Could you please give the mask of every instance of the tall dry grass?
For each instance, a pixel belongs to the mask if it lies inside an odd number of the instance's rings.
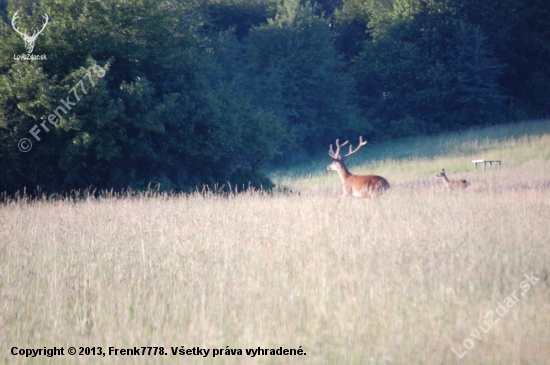
[[[251,193],[227,197],[193,195],[87,199],[82,201],[59,200],[11,201],[0,207],[0,363],[125,363],[424,364],[547,364],[550,357],[550,229],[550,171],[549,134],[536,137],[513,137],[496,142],[487,151],[506,151],[514,145],[517,163],[503,159],[503,168],[474,173],[468,153],[386,160],[357,167],[385,175],[393,188],[377,200],[336,200],[341,186],[336,174],[314,173],[291,178],[279,177],[295,194]],[[70,356],[32,359],[10,355],[10,348],[94,346],[126,348],[136,346],[177,346],[211,348],[303,348],[307,356],[221,356],[214,358],[159,356],[121,357]],[[481,341],[470,335],[502,301],[515,290],[520,301],[486,333],[480,331]],[[472,189],[451,193],[434,176],[443,166],[452,177],[472,180]],[[520,284],[531,271],[541,280],[521,297]],[[473,338],[473,347],[460,360],[450,349],[464,352],[463,341]],[[539,152],[535,163],[521,157],[534,149]]]

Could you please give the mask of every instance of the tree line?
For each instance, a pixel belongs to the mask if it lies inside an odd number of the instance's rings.
[[[373,142],[514,120],[545,117],[550,113],[550,4],[545,0],[145,0],[72,1],[68,0],[0,0],[0,190],[11,193],[23,189],[56,192],[93,187],[101,189],[143,189],[152,184],[164,190],[188,191],[206,185],[273,186],[261,170],[265,163],[287,164],[325,149],[335,138],[361,135]],[[16,27],[31,36],[36,29],[44,28],[37,38],[32,54],[46,59],[23,60],[21,56],[30,55],[21,35],[11,25],[17,11]],[[27,147],[25,138],[32,143],[32,149],[23,153],[20,146]],[[60,117],[47,120],[57,110]]]

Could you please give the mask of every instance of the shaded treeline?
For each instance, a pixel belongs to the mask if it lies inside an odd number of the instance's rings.
[[[325,148],[337,137],[348,138],[360,135],[374,141],[549,115],[550,107],[550,4],[545,0],[329,0],[310,1],[286,0],[179,0],[88,1],[52,0],[34,1],[0,0],[0,191],[14,192],[23,188],[54,192],[91,187],[102,189],[144,189],[151,183],[165,190],[192,190],[201,185],[230,184],[269,188],[271,183],[260,170],[265,162],[288,163]],[[50,21],[36,40],[33,54],[48,59],[30,61],[13,59],[27,52],[22,37],[10,25],[17,11],[16,27],[31,36],[34,29],[41,29],[47,13]]]

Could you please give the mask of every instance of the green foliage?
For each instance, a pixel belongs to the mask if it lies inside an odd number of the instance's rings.
[[[257,2],[259,1],[240,0],[214,1],[210,0],[206,6],[206,12],[210,18],[204,25],[204,30],[216,32],[225,31],[233,28],[238,39],[242,40],[247,36],[250,29],[254,26],[267,23],[267,20],[275,15],[276,0]]]
[[[255,103],[279,116],[285,123],[286,129],[299,147],[311,151],[325,145],[341,133],[357,133],[358,128],[355,109],[350,103],[351,81],[343,70],[343,64],[335,49],[330,31],[325,21],[315,15],[310,6],[302,6],[297,0],[285,0],[278,9],[277,16],[267,24],[252,29],[248,38],[247,51],[247,69],[250,82],[249,89]]]
[[[512,98],[512,112],[522,109],[526,114],[538,117],[550,115],[550,101],[548,97],[550,90],[550,70],[548,66],[550,62],[550,7],[547,1],[541,0],[440,0],[443,6],[449,9],[469,23],[480,28],[487,36],[487,40],[493,47],[497,57],[503,61],[506,67],[505,71],[499,79],[499,83]]]
[[[496,60],[484,34],[479,27],[472,27],[460,22],[460,27],[454,34],[454,49],[451,53],[450,69],[457,76],[453,83],[453,102],[451,107],[457,121],[466,120],[473,124],[480,124],[488,121],[502,119],[503,103],[504,99],[497,81],[502,72],[503,66]]]
[[[369,16],[365,9],[364,4],[362,0],[344,0],[342,6],[335,11],[334,32],[334,39],[335,45],[339,53],[343,55],[346,62],[348,63],[363,50],[365,43],[372,39],[371,34],[368,28],[369,20]]]
[[[409,20],[397,22],[376,36],[376,40],[366,45],[364,51],[354,59],[352,71],[355,76],[358,102],[367,117],[375,121],[376,130],[386,138],[401,137],[413,134],[429,133],[461,127],[498,121],[502,118],[505,99],[497,83],[503,67],[494,55],[483,33],[479,28],[456,21],[449,13],[431,11],[427,9]]]
[[[69,1],[44,2],[37,13],[46,12],[54,21],[40,37],[36,49],[48,55],[48,60],[40,62],[20,62],[2,59],[0,84],[1,104],[0,138],[2,142],[0,190],[14,191],[26,186],[31,192],[37,185],[52,192],[90,186],[120,189],[130,186],[137,190],[161,182],[161,189],[193,190],[196,185],[225,183],[238,171],[247,170],[256,181],[261,180],[260,164],[277,154],[279,126],[271,115],[257,110],[227,84],[209,82],[208,56],[197,52],[192,30],[196,24],[183,20],[198,9],[190,2],[167,3],[147,0],[129,3],[112,0],[108,2],[76,3]],[[40,128],[40,141],[33,140],[34,149],[26,153],[18,152],[17,143],[21,137],[32,138],[28,131],[35,125],[40,125],[57,107],[62,106],[62,99],[76,104],[55,126],[44,122],[49,131]],[[2,54],[22,53],[23,43],[11,29],[3,29]],[[99,65],[105,68],[106,76],[89,81],[85,74],[93,74]],[[84,95],[77,86],[80,81],[87,90]],[[72,89],[80,92],[80,101],[75,99]]]

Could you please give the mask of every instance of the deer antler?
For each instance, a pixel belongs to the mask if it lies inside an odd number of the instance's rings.
[[[16,12],[12,18],[12,23],[11,21],[12,26],[16,32],[23,36],[24,37],[29,37],[26,33],[26,31],[23,33],[19,31],[18,27],[16,27],[15,22],[18,18],[19,18],[17,14],[18,12],[17,10]]]
[[[339,139],[337,139],[336,142],[336,146],[337,148],[335,153],[333,150],[332,144],[330,145],[329,156],[334,159],[338,159],[340,158],[339,154],[341,147],[342,147],[348,144],[349,141],[347,141],[340,145],[339,143]]]
[[[343,160],[344,159],[354,154],[363,146],[367,144],[367,141],[364,141],[363,143],[362,136],[360,136],[359,139],[359,143],[358,147],[354,150],[352,150],[352,145],[349,146],[349,153],[344,156],[343,155]]]
[[[46,13],[44,17],[45,19],[45,24],[44,22],[42,29],[37,33],[36,29],[33,34],[32,38],[35,38],[42,33],[48,23],[49,19],[48,15]]]

